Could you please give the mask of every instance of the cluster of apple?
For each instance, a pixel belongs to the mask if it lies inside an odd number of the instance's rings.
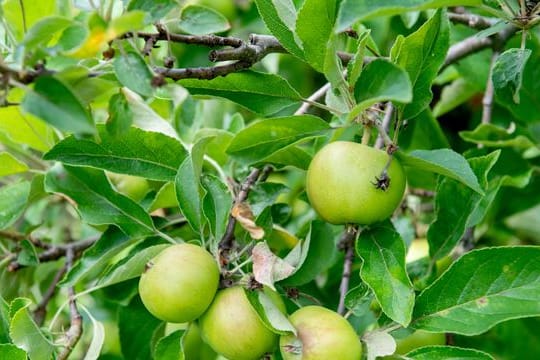
[[[297,335],[285,335],[280,337],[267,327],[250,303],[242,287],[236,286],[218,290],[219,280],[219,271],[216,261],[204,248],[191,244],[179,244],[168,247],[149,263],[139,282],[139,293],[146,308],[156,317],[167,322],[178,323],[197,321],[202,339],[217,353],[229,359],[241,360],[260,359],[265,353],[273,353],[278,343],[283,359],[334,359],[339,354],[340,359],[359,359],[362,352],[361,344],[353,328],[343,317],[332,311],[320,306],[307,306],[296,311],[288,318],[297,331]],[[267,288],[255,291],[265,291],[282,313],[286,314],[285,305],[279,294]]]
[[[204,248],[191,244],[178,244],[167,248],[149,263],[140,280],[139,293],[146,308],[157,318],[173,323],[192,323],[186,337],[196,329],[205,344],[218,354],[229,359],[240,360],[259,359],[266,354],[275,352],[277,345],[283,359],[321,360],[326,359],[361,359],[362,345],[355,331],[347,320],[337,313],[321,306],[308,306],[300,308],[289,316],[290,323],[296,328],[296,334],[278,335],[267,327],[249,301],[243,288],[239,285],[219,290],[220,273],[216,260]],[[383,151],[352,142],[336,141],[324,147],[316,154],[307,172],[306,189],[310,202],[321,218],[333,224],[357,224],[368,225],[389,218],[402,199],[406,183],[404,171],[399,163]],[[286,315],[286,308],[279,294],[268,288],[248,291],[264,291],[279,310]],[[411,347],[408,343],[416,336],[426,336],[418,332],[397,343],[405,350]],[[440,344],[445,339],[437,339]]]

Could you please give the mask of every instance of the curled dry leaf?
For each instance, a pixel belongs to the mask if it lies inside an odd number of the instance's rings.
[[[252,211],[248,204],[244,202],[240,202],[242,203],[235,204],[231,210],[231,214],[245,230],[249,232],[251,237],[256,240],[259,240],[263,238],[265,234],[264,230],[261,227],[257,226],[254,220],[254,216]]]
[[[294,273],[295,268],[291,265],[272,253],[266,242],[256,244],[252,251],[253,269],[255,280],[264,285],[266,285],[275,290],[274,285],[275,282],[285,279]]]

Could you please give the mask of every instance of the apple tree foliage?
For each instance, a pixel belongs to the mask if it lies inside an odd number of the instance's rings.
[[[540,2],[520,0],[220,0],[216,1],[134,0],[2,0],[0,10],[0,359],[190,359],[186,325],[174,326],[154,318],[143,306],[136,286],[147,261],[172,243],[191,242],[208,248],[221,267],[221,286],[263,284],[278,291],[286,302],[289,315],[302,306],[317,304],[341,313],[355,329],[367,359],[393,355],[397,341],[416,331],[446,334],[446,345],[419,348],[408,353],[407,359],[483,359],[540,358],[540,172],[540,16]],[[305,192],[305,172],[314,154],[324,145],[337,140],[354,141],[384,149],[405,167],[408,186],[401,205],[388,220],[368,226],[327,224],[313,211]],[[272,332],[285,335],[295,331],[289,320],[271,311],[256,293],[249,293],[249,302]],[[425,251],[411,260],[410,244],[421,242]]]

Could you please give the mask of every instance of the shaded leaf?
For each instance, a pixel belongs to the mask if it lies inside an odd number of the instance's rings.
[[[22,214],[26,206],[31,187],[29,181],[25,181],[17,183],[3,186],[0,189],[0,229],[4,229],[10,227]]]
[[[181,13],[179,27],[187,33],[195,35],[203,35],[217,33],[226,31],[230,29],[230,25],[226,17],[212,9],[207,7],[195,5],[188,5],[183,8]]]
[[[131,52],[127,52],[115,57],[114,62],[114,66],[115,74],[121,84],[143,96],[151,96],[153,93],[153,88],[151,85],[151,81],[153,76],[145,61],[139,53]]]
[[[494,65],[492,75],[493,84],[496,96],[501,100],[505,102],[513,101],[515,103],[520,103],[520,92],[522,85],[525,66],[532,53],[531,49],[515,49],[509,49],[500,54]]]
[[[76,167],[71,167],[56,165],[50,169],[45,178],[45,187],[48,192],[58,192],[70,197],[75,203],[77,209],[84,221],[94,225],[115,224],[127,234],[131,236],[142,236],[156,233],[153,222],[147,212],[131,199],[114,191],[103,171],[88,168]]]
[[[297,244],[297,245],[287,256],[284,260],[296,268],[296,271],[288,278],[279,283],[287,286],[298,286],[303,285],[311,281],[319,274],[327,270],[334,263],[337,252],[336,242],[332,227],[328,224],[321,221],[315,220],[310,223],[310,229],[305,239]]]
[[[205,190],[205,194],[202,201],[202,207],[203,213],[209,224],[211,234],[213,235],[215,239],[221,239],[225,233],[233,200],[230,192],[226,185],[217,177],[206,173],[202,178],[202,185]]]
[[[82,135],[91,134],[95,133],[94,123],[89,113],[83,105],[81,101],[68,86],[61,81],[53,77],[47,76],[39,76],[36,81],[33,90],[27,93],[20,106],[27,112],[40,118],[58,129]]]
[[[183,360],[185,357],[184,351],[183,340],[186,330],[177,330],[162,338],[157,342],[154,353],[154,358],[161,360]]]

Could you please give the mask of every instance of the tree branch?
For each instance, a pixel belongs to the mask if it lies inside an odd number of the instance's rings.
[[[82,317],[77,308],[74,288],[70,286],[68,289],[70,320],[70,326],[68,330],[65,334],[66,342],[64,349],[57,357],[58,360],[66,360],[69,356],[81,337],[83,330]],[[75,251],[71,248],[66,249],[66,266],[68,270],[72,268],[75,255]]]
[[[96,237],[71,243],[59,245],[51,245],[44,251],[38,255],[38,259],[40,263],[45,262],[57,260],[67,255],[69,251],[73,252],[77,256],[83,251],[94,244],[98,238]],[[15,260],[10,263],[7,268],[11,272],[19,270],[24,267],[26,267]]]
[[[343,271],[340,285],[339,289],[340,295],[337,311],[339,314],[344,315],[345,313],[345,297],[349,289],[349,285],[352,267],[352,264],[354,260],[354,243],[358,233],[358,226],[354,225],[347,225],[346,229],[343,235],[339,245],[341,249],[345,251]]]
[[[41,326],[43,323],[46,315],[47,309],[46,309],[48,304],[56,292],[57,285],[61,280],[64,275],[67,271],[67,265],[61,268],[56,274],[51,283],[44,294],[43,297],[33,312],[35,321],[38,326]]]
[[[448,13],[449,20],[455,23],[462,24],[474,29],[481,30],[487,29],[495,24],[494,20],[481,16],[473,14],[467,13],[453,13]]]
[[[492,78],[493,70],[497,59],[499,55],[499,51],[494,49],[491,59],[490,67],[485,91],[482,102],[483,106],[482,118],[481,122],[484,124],[490,123],[492,115],[492,107],[494,96],[494,86]]]

